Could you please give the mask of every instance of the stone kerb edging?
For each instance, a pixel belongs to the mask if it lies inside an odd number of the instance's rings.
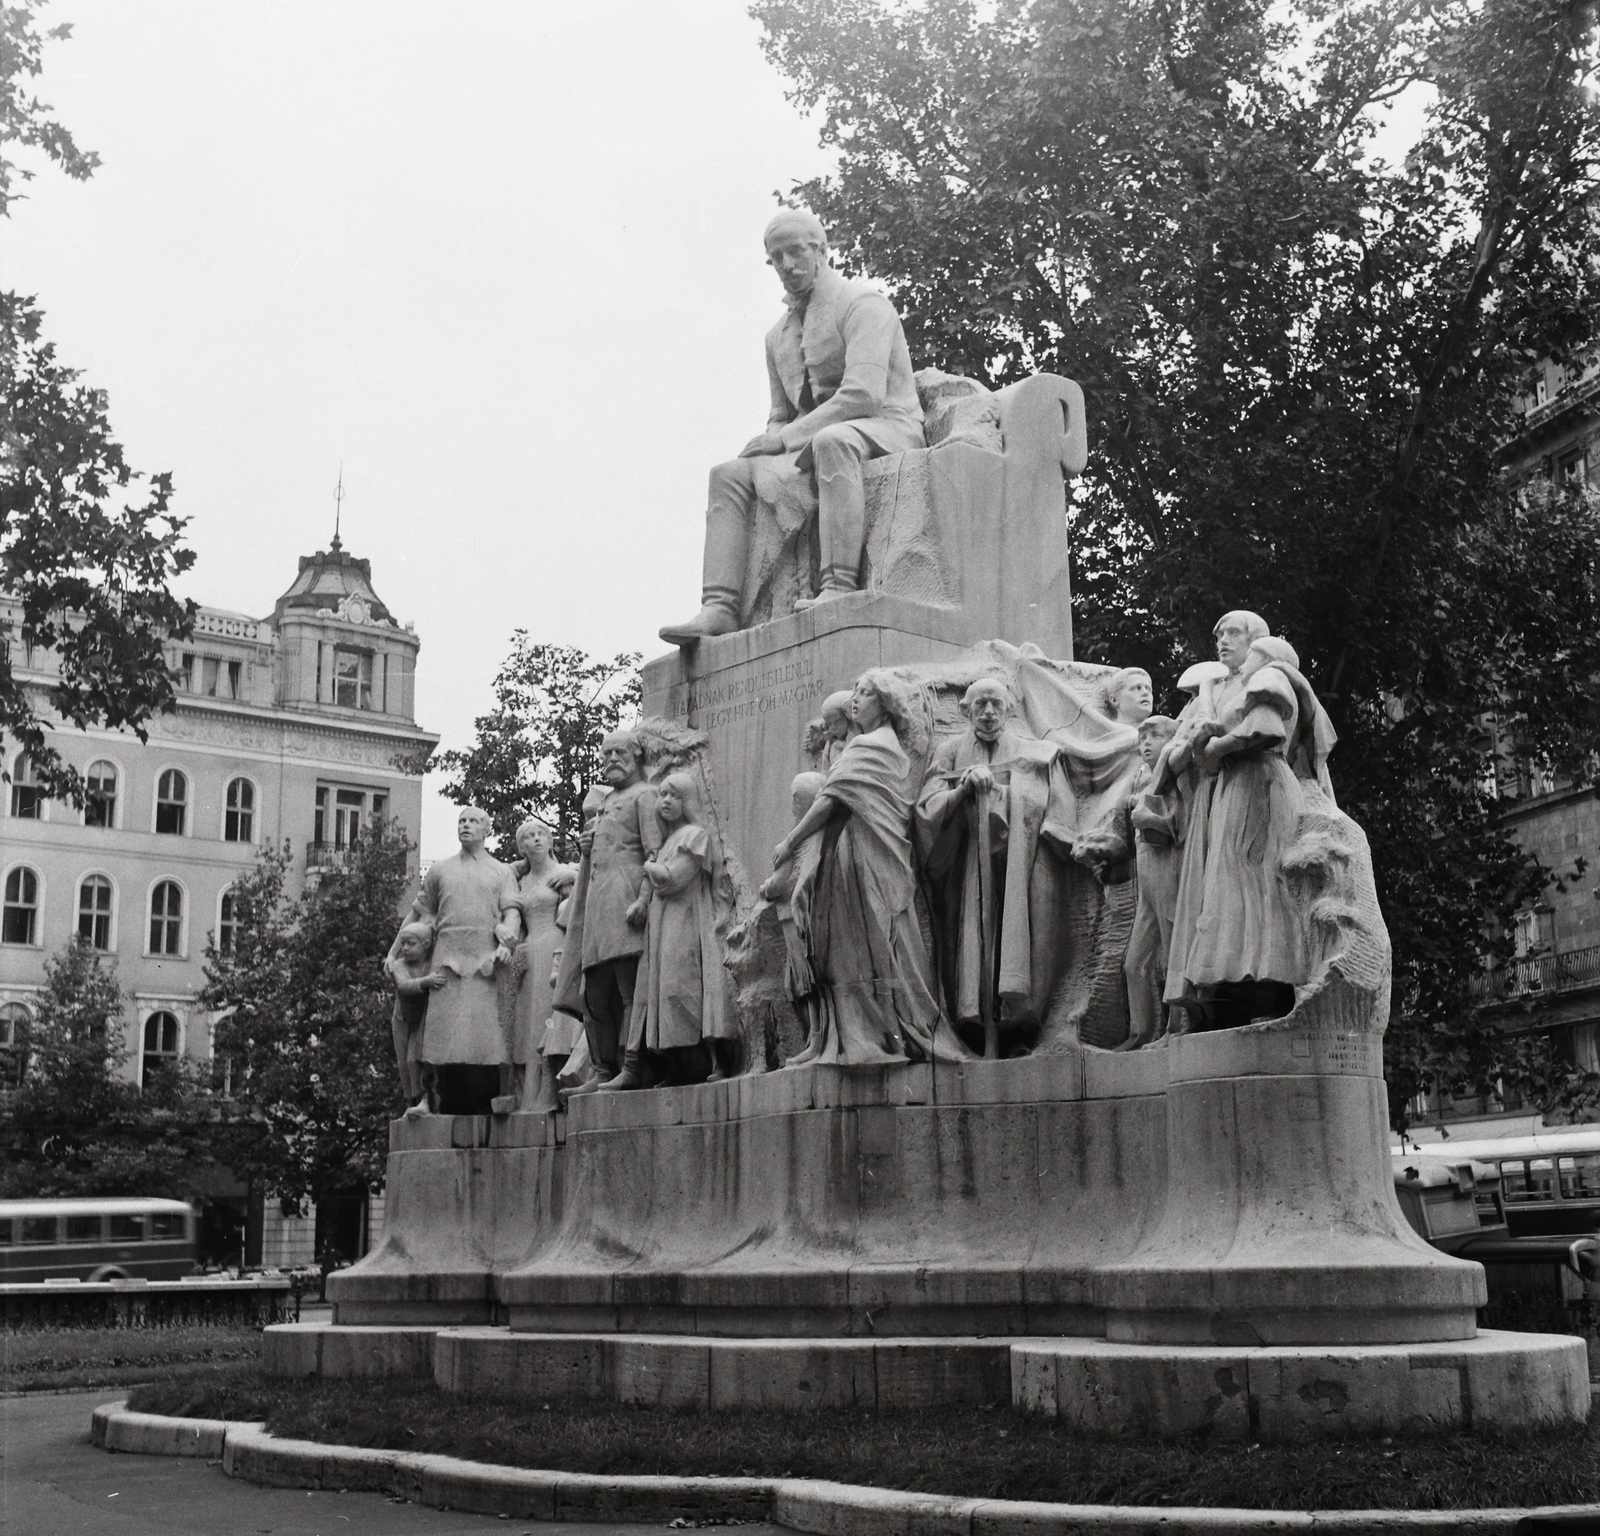
[[[453,1511],[528,1519],[577,1521],[766,1520],[809,1536],[1225,1536],[1229,1533],[1312,1532],[1354,1536],[1449,1532],[1454,1536],[1485,1536],[1600,1519],[1600,1505],[1461,1511],[1274,1511],[1081,1505],[928,1495],[806,1479],[600,1475],[511,1468],[428,1454],[337,1446],[273,1437],[259,1423],[190,1419],[129,1412],[122,1401],[92,1411],[92,1443],[109,1451],[218,1458],[226,1474],[268,1486],[379,1493]]]

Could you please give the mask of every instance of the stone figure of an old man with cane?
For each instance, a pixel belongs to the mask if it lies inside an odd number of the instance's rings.
[[[826,235],[818,219],[803,210],[786,210],[771,221],[765,233],[767,257],[783,284],[788,313],[765,339],[772,405],[766,429],[743,448],[739,457],[712,469],[708,497],[701,610],[691,621],[660,630],[662,639],[682,646],[741,628],[741,601],[757,500],[756,462],[789,455],[797,471],[816,474],[821,591],[795,605],[803,609],[856,591],[865,544],[864,463],[874,457],[924,447],[923,417],[900,319],[888,299],[863,283],[845,279],[829,266]]]

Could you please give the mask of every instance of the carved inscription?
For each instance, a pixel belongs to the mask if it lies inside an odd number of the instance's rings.
[[[1374,1037],[1350,1032],[1315,1031],[1293,1037],[1291,1049],[1295,1058],[1306,1059],[1315,1058],[1317,1071],[1343,1075],[1381,1075],[1381,1049]]]
[[[670,693],[669,716],[676,721],[692,715],[690,723],[702,730],[712,730],[743,720],[803,707],[827,695],[827,685],[815,677],[815,662],[812,657],[779,664],[758,665],[721,674],[714,680],[674,688]]]

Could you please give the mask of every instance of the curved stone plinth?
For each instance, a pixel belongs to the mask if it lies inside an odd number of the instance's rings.
[[[1115,1343],[1097,1339],[1029,1341],[1011,1345],[1014,1405],[1066,1421],[1093,1435],[1173,1437],[1202,1432],[1222,1438],[1285,1441],[1356,1435],[1524,1429],[1585,1423],[1590,1405],[1586,1346],[1577,1337],[1485,1331],[1469,1341],[1384,1346],[1239,1348]]]
[[[1442,1255],[1414,1232],[1397,1205],[1386,1148],[1387,1108],[1379,1034],[1329,1026],[1326,993],[1320,1023],[1305,1027],[1293,1017],[1267,1025],[1173,1038],[1168,1047],[1167,1139],[1173,1149],[1163,1211],[1131,1254],[1108,1265],[1100,1278],[1107,1338],[1203,1345],[1372,1344],[1471,1339],[1486,1295],[1482,1266]]]
[[[542,1400],[596,1400],[679,1408],[853,1408],[924,1407],[947,1403],[1004,1403],[1010,1399],[1012,1369],[1007,1339],[746,1339],[618,1334],[533,1334],[470,1327],[439,1329],[433,1343],[433,1376],[443,1391]]]
[[[806,1067],[697,1087],[574,1099],[568,1137],[564,1220],[531,1260],[499,1278],[497,1293],[514,1329],[541,1333],[609,1331],[763,1337],[1102,1333],[1097,1274],[1132,1251],[1160,1208],[1166,1173],[1163,1053],[1090,1053],[951,1066],[872,1069]]]
[[[382,1241],[361,1262],[328,1277],[328,1294],[341,1325],[487,1323],[495,1318],[494,1276],[524,1260],[559,1220],[561,1196],[559,1122],[555,1115],[516,1114],[504,1117],[426,1116],[393,1120],[387,1171],[385,1227]]]

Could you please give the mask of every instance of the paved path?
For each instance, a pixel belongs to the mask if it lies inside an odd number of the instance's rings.
[[[88,1444],[91,1409],[121,1393],[14,1396],[0,1401],[0,1532],[7,1536],[473,1536],[477,1533],[529,1532],[531,1536],[631,1536],[661,1527],[533,1522],[445,1512],[390,1501],[381,1494],[266,1489],[224,1476],[220,1467],[195,1459],[107,1453]]]

